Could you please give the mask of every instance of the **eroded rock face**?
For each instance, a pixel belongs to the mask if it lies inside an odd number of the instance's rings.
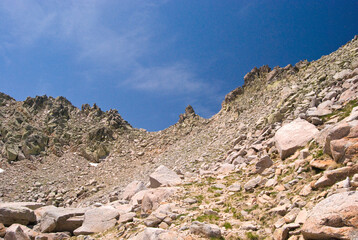
[[[353,191],[351,192],[347,192],[335,194],[323,200],[314,207],[309,214],[302,228],[302,233],[305,239],[354,239],[354,237],[358,237],[358,191]]]
[[[297,149],[306,145],[308,141],[310,141],[315,135],[319,133],[316,127],[305,120],[301,119],[296,119],[290,123],[285,125],[279,129],[276,133],[274,138],[275,140],[276,146],[279,152],[281,159],[285,159],[294,153]]]
[[[162,165],[161,164],[150,176],[150,188],[156,188],[162,186],[173,186],[181,184],[182,181],[181,180],[179,176],[173,171]]]

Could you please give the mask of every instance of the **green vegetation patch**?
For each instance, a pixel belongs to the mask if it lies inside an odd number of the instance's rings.
[[[199,216],[194,220],[201,222],[208,222],[213,223],[218,220],[220,219],[220,217],[216,215],[210,214],[205,214],[200,216]]]
[[[246,232],[246,237],[251,240],[259,240],[259,236],[256,234],[252,232]]]
[[[231,224],[228,222],[226,222],[222,225],[226,228],[224,229],[232,229],[233,228]]]
[[[202,195],[197,195],[199,196],[195,196],[195,197],[197,200],[200,205],[204,199],[204,196]]]
[[[324,123],[325,122],[331,119],[332,117],[336,116],[340,117],[337,119],[340,121],[349,116],[351,112],[354,107],[358,106],[358,100],[356,99],[350,101],[340,109],[334,111],[330,114],[321,117],[321,119]]]

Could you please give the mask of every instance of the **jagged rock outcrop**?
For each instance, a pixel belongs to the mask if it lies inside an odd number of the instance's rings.
[[[185,113],[184,114],[180,114],[179,117],[178,123],[179,121],[179,123],[183,123],[186,119],[192,119],[196,117],[197,116],[192,106],[190,105],[188,105],[185,110]]]

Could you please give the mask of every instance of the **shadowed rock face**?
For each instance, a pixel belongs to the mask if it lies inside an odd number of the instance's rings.
[[[24,102],[18,102],[5,94],[1,93],[0,98],[0,118],[1,122],[0,131],[0,139],[4,144],[1,154],[10,161],[29,159],[36,159],[50,153],[62,156],[66,147],[73,146],[87,150],[89,160],[98,160],[101,156],[96,156],[100,140],[105,145],[109,146],[113,139],[112,133],[118,134],[125,130],[131,129],[131,126],[120,116],[116,110],[112,110],[104,112],[95,105],[92,108],[86,105],[82,107],[81,111],[75,107],[65,97],[60,97],[54,98],[45,96],[38,96],[34,98],[28,97]],[[88,133],[88,138],[85,137]]]

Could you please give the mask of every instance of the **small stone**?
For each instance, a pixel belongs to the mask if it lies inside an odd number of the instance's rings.
[[[256,171],[257,173],[261,173],[267,168],[273,165],[273,161],[271,159],[268,155],[264,155],[266,156],[261,157],[257,163],[256,162],[255,168],[256,166]]]
[[[288,238],[288,232],[289,232],[287,228],[278,228],[280,229],[276,229],[274,232],[273,236],[274,240],[287,240]]]
[[[247,191],[251,191],[255,188],[260,184],[262,180],[261,176],[257,176],[256,178],[253,178],[248,181],[244,186],[244,189]]]
[[[232,185],[228,187],[228,191],[231,192],[239,192],[241,189],[241,185],[239,183],[236,183],[232,184]]]
[[[298,224],[304,224],[306,220],[308,214],[306,210],[307,209],[302,209],[298,214],[295,220],[295,223]]]
[[[133,221],[133,219],[136,215],[136,214],[132,212],[128,212],[130,213],[121,214],[119,219],[118,222],[121,223],[125,223]]]
[[[197,203],[197,199],[191,198],[187,198],[183,201],[188,204],[193,204]]]
[[[309,150],[307,149],[303,149],[300,151],[300,155],[299,158],[303,160],[304,159],[306,159],[309,155]]]
[[[300,209],[298,208],[293,208],[291,211],[284,216],[285,223],[290,223],[294,222],[297,216],[300,211]]]
[[[302,188],[302,189],[299,194],[301,196],[305,196],[309,195],[312,191],[312,189],[310,185],[310,184],[306,185]]]
[[[223,189],[227,187],[223,184],[214,184],[213,187],[219,189]]]

